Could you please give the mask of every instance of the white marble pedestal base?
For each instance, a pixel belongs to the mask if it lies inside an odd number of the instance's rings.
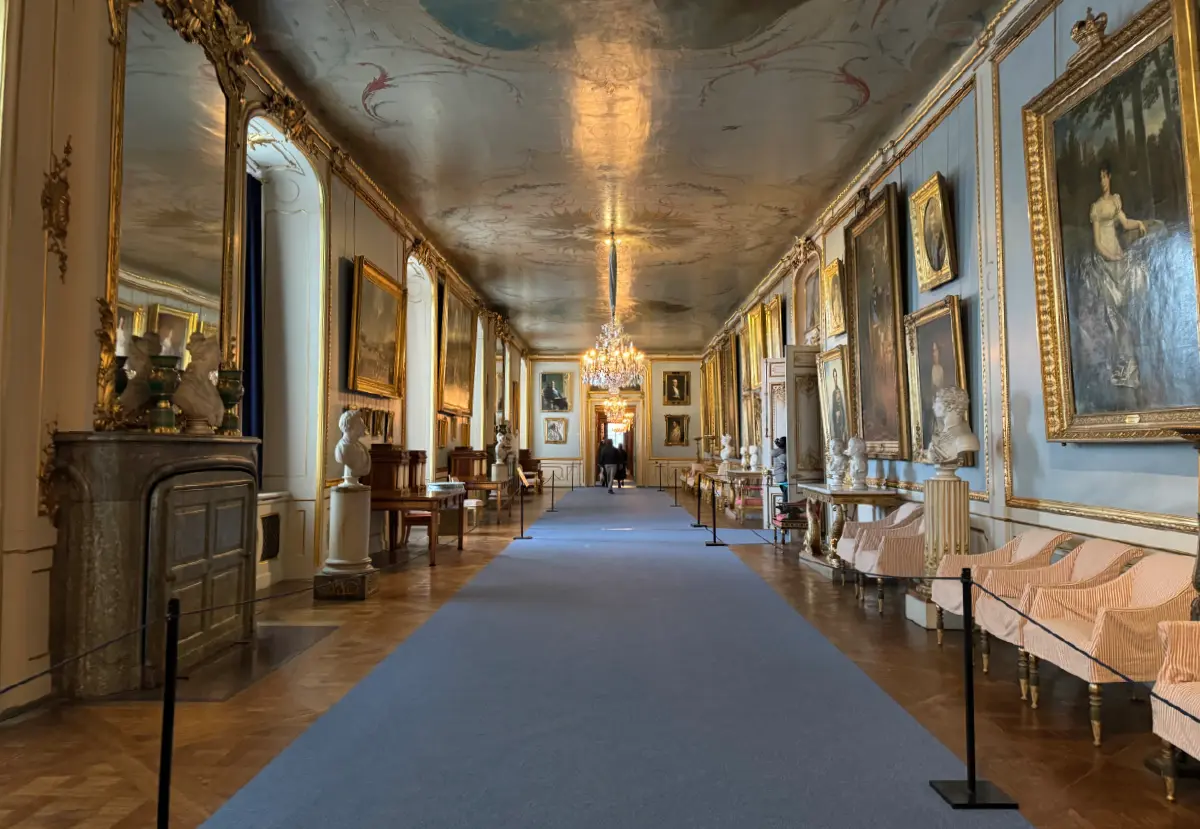
[[[798,558],[800,563],[808,568],[818,575],[832,582],[840,578],[837,568],[832,567],[826,558],[814,558],[802,552]]]
[[[330,508],[330,552],[322,569],[314,578],[314,599],[364,600],[379,589],[379,572],[372,565],[368,554],[371,510],[370,487],[357,483],[344,482],[332,490]]]
[[[908,620],[928,630],[935,630],[937,626],[937,607],[933,602],[924,600],[910,593],[906,593],[905,600],[905,615]],[[944,612],[943,625],[944,630],[963,630],[962,617]]]

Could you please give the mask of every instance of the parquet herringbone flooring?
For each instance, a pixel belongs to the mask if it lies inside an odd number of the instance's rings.
[[[180,702],[177,709],[172,796],[172,827],[197,827],[512,542],[518,521],[515,510],[512,522],[505,513],[497,526],[494,513],[486,514],[483,524],[468,536],[461,555],[449,543],[439,547],[438,567],[430,569],[423,555],[382,577],[380,593],[365,603],[314,604],[306,594],[262,604],[258,619],[265,623],[338,625],[338,629],[238,694],[220,702]],[[0,829],[141,829],[155,825],[161,706],[156,700],[79,705],[55,704],[0,725]],[[531,496],[526,506],[527,525],[549,506],[549,495]]]

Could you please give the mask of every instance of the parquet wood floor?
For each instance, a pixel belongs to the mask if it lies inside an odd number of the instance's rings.
[[[515,534],[515,523],[485,524],[469,537],[462,556],[445,545],[432,572],[422,557],[383,578],[379,597],[362,604],[313,605],[305,596],[265,604],[261,620],[288,625],[335,624],[338,629],[238,694],[222,702],[180,703],[177,728],[172,825],[184,829],[199,825],[497,555]],[[1032,711],[1017,699],[1014,652],[1002,645],[993,645],[992,673],[977,682],[980,759],[983,773],[1021,801],[1023,814],[1039,829],[1178,829],[1200,826],[1200,781],[1181,781],[1177,806],[1166,804],[1159,779],[1142,767],[1143,759],[1157,747],[1149,732],[1149,707],[1115,691],[1105,695],[1106,739],[1100,750],[1090,745],[1086,696],[1082,684],[1046,666],[1041,710]],[[160,708],[154,701],[54,706],[0,725],[0,829],[137,829],[154,825]],[[875,611],[873,594],[864,608],[855,602],[852,589],[833,584],[768,545],[733,547],[733,551],[928,729],[960,756],[963,738],[960,635],[948,634],[945,648],[937,648],[933,635],[902,619],[903,605],[892,589],[882,618]],[[527,505],[527,520],[533,520],[549,503],[547,495]],[[837,705],[837,700],[796,700],[796,706]]]

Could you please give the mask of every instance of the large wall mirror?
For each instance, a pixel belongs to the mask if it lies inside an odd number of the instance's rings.
[[[113,200],[107,301],[113,314],[111,351],[102,343],[97,427],[108,428],[133,425],[129,411],[106,421],[105,414],[118,412],[118,402],[140,351],[177,357],[182,370],[189,363],[188,340],[195,332],[221,340],[222,285],[226,279],[226,215],[227,103],[216,68],[199,42],[188,42],[175,30],[157,3],[117,4],[124,23],[124,49],[118,48],[114,87],[115,98],[113,170],[118,198]],[[106,385],[105,366],[112,368]]]

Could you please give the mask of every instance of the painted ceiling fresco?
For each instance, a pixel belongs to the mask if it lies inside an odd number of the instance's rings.
[[[586,349],[607,315],[606,237],[613,228],[621,242],[618,310],[639,347],[654,350],[699,350],[747,294],[985,26],[1000,0],[400,0],[233,0],[255,30],[260,50],[368,170],[430,229],[436,241],[538,351]]]
[[[225,126],[225,99],[212,68],[200,46],[186,43],[169,27],[157,5],[150,4],[130,9],[127,48],[120,248],[121,269],[219,297],[221,283],[224,194]]]

